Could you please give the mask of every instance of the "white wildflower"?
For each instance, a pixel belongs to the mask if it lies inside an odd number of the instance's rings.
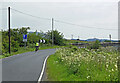
[[[114,66],[117,68],[117,65]]]
[[[87,79],[91,77],[89,76],[87,76]]]
[[[105,66],[108,68],[108,65]]]
[[[119,58],[118,56],[117,59]]]
[[[111,70],[114,71],[114,69]]]

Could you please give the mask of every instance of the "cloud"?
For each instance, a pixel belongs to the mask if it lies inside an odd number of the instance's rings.
[[[88,26],[92,27],[109,29],[117,28],[117,21],[118,15],[117,6],[117,2],[112,2],[113,1],[118,1],[116,0],[109,0],[110,2],[100,2],[100,0],[96,0],[96,2],[93,0],[89,0],[94,2],[71,2],[73,3],[67,2],[39,2],[41,3],[35,2],[31,3],[25,2],[20,2],[4,3],[3,7],[5,8],[9,6],[10,6],[14,9],[16,9],[29,14],[41,17],[50,18],[50,19],[53,18],[57,20],[59,20],[76,24]],[[100,29],[100,30],[92,28],[90,29],[83,27],[75,26],[62,23],[55,22],[54,27],[54,29],[58,29],[59,31],[63,32],[66,38],[71,38],[71,34],[73,34],[76,39],[79,35],[82,39],[93,37],[101,38],[105,38],[108,37],[108,34],[112,34],[113,39],[117,39],[118,35],[117,31],[105,30]],[[36,28],[39,32],[39,30],[46,31],[50,29],[51,29],[51,20],[48,20],[38,19],[22,14],[19,13],[12,10],[11,9],[12,15],[12,27],[30,26],[32,30],[36,30]],[[7,12],[3,12],[3,19],[4,17],[3,23],[5,26],[5,27],[7,26],[6,22],[7,17],[6,16]],[[108,0],[104,0],[107,1],[109,1]],[[86,1],[88,0],[84,0]]]

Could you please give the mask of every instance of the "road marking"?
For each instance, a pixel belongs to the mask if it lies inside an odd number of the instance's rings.
[[[42,79],[43,74],[44,72],[47,59],[49,56],[47,56],[44,61],[42,71],[38,80],[38,83],[40,83]]]

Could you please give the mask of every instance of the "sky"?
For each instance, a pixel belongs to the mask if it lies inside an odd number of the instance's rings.
[[[51,20],[53,17],[54,21],[54,31],[55,29],[57,30],[64,34],[64,38],[71,39],[71,38],[73,34],[73,38],[78,38],[78,35],[80,39],[96,38],[109,39],[109,34],[113,35],[112,36],[112,39],[118,39],[118,0],[68,0],[43,0],[28,0],[3,0],[2,7],[0,6],[3,10],[0,10],[0,12],[2,11],[2,13],[0,13],[0,15],[2,17],[2,21],[0,21],[2,24],[0,27],[4,27],[4,29],[7,29],[7,7],[11,7],[11,28],[18,28],[30,26],[32,32],[33,31],[37,30],[38,31],[42,30],[44,32],[48,32],[46,31],[51,30]],[[27,14],[33,15],[32,16],[24,15]],[[33,16],[36,16],[40,18],[32,17]],[[21,11],[23,13],[21,13],[17,11]]]

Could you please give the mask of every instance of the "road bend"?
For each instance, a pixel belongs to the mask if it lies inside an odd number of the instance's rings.
[[[41,73],[44,61],[46,57],[50,55],[55,53],[55,49],[46,49],[44,50],[40,50],[36,52],[29,52],[25,53],[12,56],[11,56],[7,58],[2,59],[2,79],[3,83],[5,81],[37,81]]]

